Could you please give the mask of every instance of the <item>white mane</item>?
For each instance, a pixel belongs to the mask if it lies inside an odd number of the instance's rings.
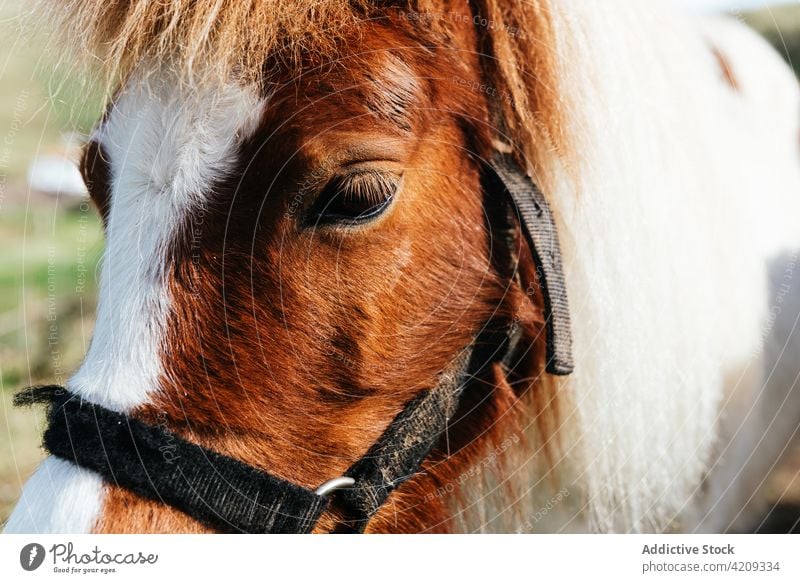
[[[523,497],[513,513],[504,499],[478,517],[465,513],[466,530],[561,530],[644,531],[670,529],[713,530],[732,528],[750,516],[745,512],[777,453],[783,449],[800,412],[789,400],[780,407],[799,370],[800,341],[783,329],[783,357],[769,383],[765,380],[778,359],[764,346],[800,312],[770,290],[769,266],[784,253],[781,275],[800,249],[800,160],[798,146],[800,101],[794,76],[766,43],[738,23],[694,21],[662,2],[617,1],[603,4],[561,0],[553,3],[568,138],[578,152],[579,168],[562,169],[554,162],[543,181],[557,217],[572,313],[576,369],[560,392],[568,402],[558,436],[564,453],[553,480],[535,460],[523,459],[508,465],[522,468],[511,480]],[[740,86],[737,91],[725,77],[712,48],[726,57]],[[782,430],[765,435],[766,424],[779,409],[786,417]],[[776,303],[783,304],[775,325],[768,317]],[[800,281],[795,281],[787,296],[800,297]],[[495,476],[477,496],[483,496],[500,479]]]

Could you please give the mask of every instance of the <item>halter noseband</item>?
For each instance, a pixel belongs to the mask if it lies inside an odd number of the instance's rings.
[[[502,331],[485,330],[439,377],[437,385],[409,401],[363,458],[355,462],[343,476],[329,480],[313,491],[186,440],[158,426],[149,425],[133,417],[85,401],[60,386],[31,387],[15,396],[17,406],[45,402],[50,405],[43,445],[53,455],[100,474],[106,480],[130,490],[142,497],[171,505],[217,531],[231,533],[310,533],[326,510],[334,507],[343,518],[334,532],[362,532],[395,488],[419,472],[423,462],[444,435],[467,383],[494,361],[510,365],[515,351],[519,331],[513,325]],[[510,155],[498,153],[485,170],[483,181],[487,193],[507,202],[508,218],[518,222],[532,253],[545,304],[547,373],[566,375],[573,371],[569,313],[555,223],[543,195]]]

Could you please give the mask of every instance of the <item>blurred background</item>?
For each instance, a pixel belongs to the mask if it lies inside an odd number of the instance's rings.
[[[42,456],[39,444],[42,428],[41,411],[12,409],[12,393],[27,385],[45,382],[63,382],[81,359],[91,335],[96,302],[96,268],[104,246],[98,215],[87,200],[75,162],[87,133],[99,117],[104,101],[83,86],[77,76],[59,66],[59,56],[48,51],[45,35],[20,27],[19,14],[29,3],[24,0],[0,0],[0,195],[0,524],[4,521],[16,501],[22,485]]]
[[[0,525],[8,516],[24,483],[43,455],[38,445],[43,428],[42,411],[11,408],[12,393],[23,387],[40,383],[64,383],[85,353],[93,328],[97,286],[97,267],[104,243],[98,215],[88,201],[75,163],[83,142],[102,111],[104,99],[61,63],[58,54],[49,49],[46,33],[20,26],[20,14],[29,6],[26,0],[0,0],[0,199]],[[728,11],[761,32],[800,73],[800,2],[784,3],[766,8],[764,0],[677,0],[695,11]],[[776,500],[800,500],[800,450],[778,471],[770,486]]]

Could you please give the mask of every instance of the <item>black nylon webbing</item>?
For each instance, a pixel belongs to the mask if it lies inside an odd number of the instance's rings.
[[[148,425],[130,417],[87,402],[59,387],[42,387],[18,394],[17,403],[50,402],[49,426],[44,435],[44,446],[52,454],[98,473],[110,483],[115,483],[145,498],[169,504],[216,530],[225,533],[306,533],[311,531],[329,503],[326,499],[307,489],[265,473],[244,463],[189,442],[160,427]]]
[[[512,155],[496,152],[489,166],[500,186],[508,193],[534,260],[543,296],[546,325],[546,372],[556,375],[568,375],[574,370],[570,316],[560,250],[554,218],[543,194],[532,180],[517,164]]]
[[[216,530],[227,533],[309,533],[330,504],[328,499],[300,486],[270,475],[246,464],[187,441],[163,428],[146,424],[136,419],[84,401],[58,386],[28,388],[14,399],[17,406],[46,401],[50,406],[43,446],[52,454],[98,473],[107,481],[124,487],[145,498],[171,505]],[[505,344],[493,344],[479,353],[469,345],[440,377],[437,386],[413,398],[389,425],[371,449],[345,473],[356,480],[354,486],[335,493],[348,521],[336,532],[362,532],[371,518],[397,486],[417,474],[423,462],[447,429],[448,422],[455,412],[464,386],[475,369],[503,356],[497,353]]]
[[[329,506],[328,499],[300,486],[270,475],[236,460],[189,442],[161,427],[149,425],[129,416],[86,402],[58,385],[28,388],[16,396],[15,405],[27,405],[40,402],[49,403],[48,426],[44,436],[44,446],[51,454],[98,473],[109,483],[115,483],[145,498],[168,504],[223,533],[309,533]],[[440,376],[436,387],[413,398],[389,425],[372,448],[346,472],[355,479],[354,486],[336,493],[348,521],[337,532],[362,532],[371,518],[395,488],[418,473],[423,462],[440,439],[457,408],[461,392],[472,373],[499,357],[504,343],[490,344],[478,351],[469,345]]]
[[[415,397],[391,423],[370,450],[348,470],[347,475],[356,479],[353,487],[342,491],[340,498],[349,521],[338,532],[362,532],[372,517],[381,507],[393,490],[419,472],[421,465],[446,431],[450,420],[458,407],[459,398],[468,379],[475,370],[475,365],[469,361],[475,353],[471,347],[463,352],[450,369],[442,373],[436,387]]]

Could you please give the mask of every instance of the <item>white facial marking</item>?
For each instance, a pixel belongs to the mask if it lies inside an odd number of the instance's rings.
[[[101,511],[103,484],[102,478],[97,474],[55,457],[48,457],[38,468],[26,484],[20,499],[5,527],[4,532],[10,534],[41,533],[90,533]]]
[[[166,76],[153,82],[129,84],[119,96],[107,121],[96,134],[110,162],[111,190],[106,249],[103,258],[97,324],[87,358],[69,384],[71,390],[93,402],[115,410],[126,411],[145,402],[156,386],[162,371],[160,358],[163,350],[165,320],[171,304],[166,282],[167,248],[186,217],[200,208],[214,183],[232,169],[240,141],[255,130],[261,108],[258,97],[252,90],[233,85],[214,91],[182,89],[180,83]]]
[[[146,82],[131,81],[118,96],[108,119],[93,137],[100,142],[110,165],[110,206],[102,266],[97,322],[91,345],[82,366],[68,383],[69,389],[89,401],[123,413],[147,402],[149,395],[157,389],[162,366],[165,321],[171,304],[166,280],[167,249],[186,216],[200,208],[214,183],[233,168],[239,145],[256,130],[263,104],[253,90],[233,85],[214,91],[188,87],[163,74]],[[99,475],[54,457],[46,459],[26,485],[21,500],[6,527],[7,532],[70,533],[90,532],[102,511],[104,487]]]

